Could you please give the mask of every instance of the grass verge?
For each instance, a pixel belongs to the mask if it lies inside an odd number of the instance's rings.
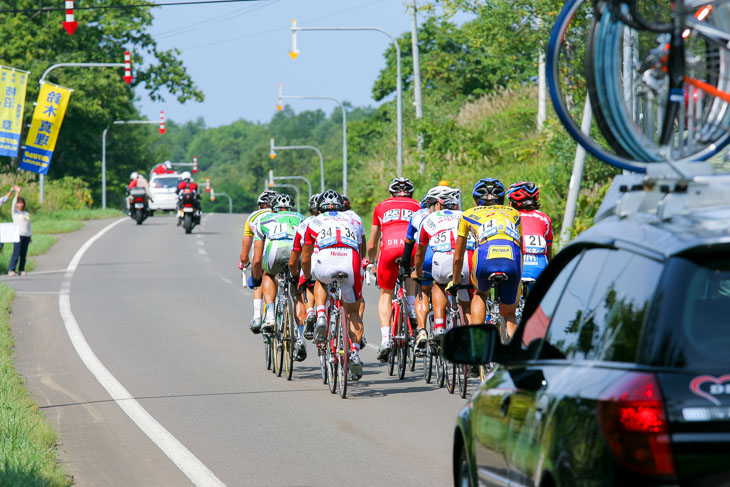
[[[31,398],[13,364],[12,349],[14,344],[9,321],[10,307],[15,294],[13,289],[0,283],[0,392],[0,471],[0,485],[4,486],[33,487],[37,486],[52,487],[70,486],[72,482],[59,465],[57,451],[57,436],[36,404]]]

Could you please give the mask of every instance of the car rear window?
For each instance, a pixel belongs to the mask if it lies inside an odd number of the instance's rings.
[[[155,178],[151,183],[151,188],[176,188],[179,183],[179,178],[175,177],[165,177],[161,178]]]
[[[730,365],[730,272],[730,258],[726,252],[722,255],[704,253],[693,256],[675,257],[669,260],[648,321],[651,325],[645,331],[642,362],[654,365],[687,368],[700,368],[717,367],[724,370]]]

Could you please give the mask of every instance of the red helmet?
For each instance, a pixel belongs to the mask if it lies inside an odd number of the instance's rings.
[[[533,208],[535,209],[539,207],[539,188],[534,182],[523,182],[513,183],[508,189],[507,196],[512,207],[519,209],[526,208]]]

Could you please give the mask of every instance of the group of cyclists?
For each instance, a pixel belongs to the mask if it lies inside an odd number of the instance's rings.
[[[300,361],[306,358],[306,340],[325,340],[328,320],[326,308],[327,287],[338,274],[343,307],[348,316],[350,344],[349,365],[351,377],[356,380],[362,376],[363,368],[359,353],[363,342],[363,315],[365,307],[362,290],[365,273],[372,272],[379,288],[378,313],[382,340],[377,355],[379,361],[386,361],[393,346],[391,308],[397,281],[405,282],[409,319],[416,334],[415,348],[424,349],[430,340],[439,341],[446,329],[447,292],[453,294],[464,309],[469,323],[484,323],[491,286],[498,286],[499,312],[505,321],[507,338],[514,333],[523,279],[533,281],[552,258],[553,231],[550,218],[539,209],[539,187],[533,182],[517,182],[506,188],[498,179],[486,178],[478,181],[472,191],[475,207],[461,211],[461,191],[442,183],[428,190],[420,202],[413,198],[415,186],[408,178],[392,179],[388,187],[390,197],[376,206],[367,243],[362,219],[350,207],[349,199],[332,189],[312,196],[308,203],[309,217],[296,213],[292,196],[267,190],[258,197],[258,207],[245,222],[239,267],[253,269],[248,284],[254,291],[254,313],[250,328],[255,333],[272,331],[276,323],[273,306],[277,290],[275,277],[283,272],[291,283],[296,285],[296,320],[298,327],[295,358]],[[425,324],[430,308],[433,312],[433,331],[431,337]]]

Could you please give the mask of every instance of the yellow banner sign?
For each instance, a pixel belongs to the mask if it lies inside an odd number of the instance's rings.
[[[8,67],[0,67],[0,156],[16,157],[19,149],[27,85],[29,73]]]
[[[72,90],[48,83],[42,83],[33,115],[32,121],[21,160],[20,169],[47,175],[53,153]]]

